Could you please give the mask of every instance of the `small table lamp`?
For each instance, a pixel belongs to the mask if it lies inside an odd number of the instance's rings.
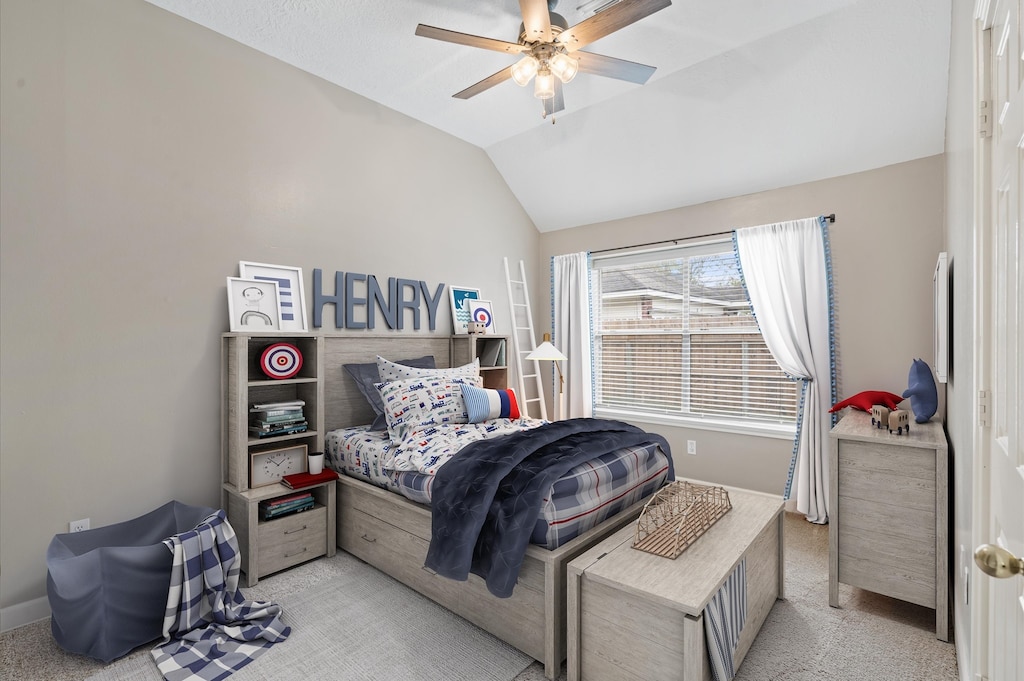
[[[550,342],[551,338],[550,333],[544,333],[542,343],[524,358],[528,360],[542,360],[553,361],[558,372],[559,383],[558,398],[558,408],[555,415],[555,420],[560,420],[564,409],[563,401],[564,397],[563,389],[564,379],[558,362],[567,361],[567,357],[561,352]]]

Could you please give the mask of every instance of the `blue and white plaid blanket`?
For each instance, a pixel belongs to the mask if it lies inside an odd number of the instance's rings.
[[[282,607],[269,602],[247,601],[237,589],[240,559],[236,537],[222,509],[206,518],[194,529],[163,540],[174,556],[163,630],[164,641],[151,652],[166,681],[193,679],[220,681],[245,666],[275,643],[285,640],[291,632],[281,621]]]
[[[704,609],[704,617],[706,644],[714,681],[732,681],[736,672],[734,656],[747,615],[747,591],[746,560],[744,557]]]

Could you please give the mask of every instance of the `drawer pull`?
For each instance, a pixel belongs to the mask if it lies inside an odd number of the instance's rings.
[[[284,558],[290,558],[301,554],[307,552],[307,548],[302,548],[301,550],[294,553],[289,554],[285,554]]]
[[[377,541],[376,538],[372,538],[365,534],[363,534],[361,538],[366,541],[371,543],[375,543]]]
[[[304,525],[300,528],[289,530],[284,532],[285,535],[288,535],[306,530],[308,526]]]

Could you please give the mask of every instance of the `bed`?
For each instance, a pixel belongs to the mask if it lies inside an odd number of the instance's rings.
[[[447,578],[426,567],[432,535],[432,515],[438,511],[425,503],[436,501],[431,478],[412,465],[397,475],[388,475],[384,465],[388,446],[381,436],[365,429],[377,416],[343,365],[374,362],[377,356],[395,359],[432,356],[437,367],[460,367],[469,358],[460,352],[460,338],[422,336],[328,337],[325,343],[325,448],[329,465],[342,473],[338,483],[337,545],[545,664],[545,676],[555,679],[566,656],[566,569],[567,563],[638,517],[646,498],[668,478],[666,446],[636,442],[629,454],[606,452],[593,461],[594,468],[615,468],[624,459],[634,460],[628,492],[615,494],[615,504],[602,489],[602,501],[573,514],[570,489],[581,487],[582,474],[574,464],[558,481],[566,490],[561,503],[554,483],[537,520],[530,529],[531,543],[522,555],[511,594],[498,598],[492,583],[471,573],[465,582]],[[360,444],[364,449],[356,456],[343,454],[346,449]],[[533,434],[521,431],[508,437],[532,438]],[[584,518],[586,522],[564,522],[575,515]]]

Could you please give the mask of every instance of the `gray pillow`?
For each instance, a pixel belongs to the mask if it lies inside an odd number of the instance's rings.
[[[386,430],[387,426],[386,419],[384,415],[384,405],[379,393],[374,384],[380,382],[380,378],[376,361],[368,363],[360,364],[343,364],[344,369],[352,376],[358,389],[367,401],[376,415],[375,419],[370,429],[375,431]],[[416,368],[435,369],[435,361],[432,355],[417,358],[398,360],[398,364]]]

